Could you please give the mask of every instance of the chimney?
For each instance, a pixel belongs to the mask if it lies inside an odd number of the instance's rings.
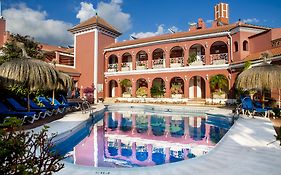
[[[225,25],[229,24],[229,5],[225,3],[220,3],[214,6],[214,18],[218,25]]]
[[[189,31],[193,31],[197,29],[197,24],[195,23],[190,23],[189,26],[190,24],[189,29]]]
[[[198,21],[197,25],[197,29],[205,29],[206,27],[204,22],[202,18],[199,18]]]

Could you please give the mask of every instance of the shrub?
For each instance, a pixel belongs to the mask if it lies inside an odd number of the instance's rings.
[[[142,96],[141,97],[147,96],[148,92],[148,88],[146,87],[142,87],[138,88],[138,90],[136,91],[136,95],[138,96]]]
[[[154,83],[150,90],[152,97],[162,97],[164,95],[165,91],[164,92],[164,87],[162,87],[159,83],[155,83],[155,85]]]
[[[197,57],[196,59],[197,54],[195,53],[193,53],[189,55],[188,60],[189,65],[190,64],[194,62],[195,60],[196,62]]]
[[[182,88],[182,84],[178,83],[179,84],[173,83],[171,89],[171,93],[174,94],[183,94]]]
[[[52,141],[56,134],[52,134],[50,139],[48,138],[47,127],[46,125],[39,133],[29,132],[24,131],[20,128],[19,128],[21,121],[17,119],[12,117],[12,118],[7,119],[5,123],[0,125],[0,174],[51,174],[60,170],[64,167],[64,164],[59,162],[64,158],[54,151],[54,146]]]

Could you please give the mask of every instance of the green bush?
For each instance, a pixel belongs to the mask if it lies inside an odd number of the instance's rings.
[[[142,87],[138,88],[138,90],[136,91],[136,95],[139,96],[143,97],[147,96],[148,92],[148,88],[146,87]]]
[[[153,84],[153,85],[150,90],[152,98],[153,97],[160,97],[164,96],[165,91],[164,93],[164,87],[159,84],[160,83],[157,83]]]

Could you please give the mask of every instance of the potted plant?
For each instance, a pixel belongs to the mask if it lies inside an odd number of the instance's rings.
[[[160,98],[164,96],[165,90],[163,86],[162,86],[158,83],[154,83],[150,90],[151,94],[151,96],[155,98],[156,96],[156,98]]]
[[[211,91],[213,95],[213,98],[226,98],[226,92],[228,88],[228,80],[224,75],[220,74],[213,76],[210,78],[210,85]]]
[[[182,84],[180,83],[173,83],[171,89],[172,98],[182,98],[183,91],[182,90]]]
[[[137,97],[146,97],[148,93],[148,88],[146,87],[142,87],[138,88],[138,90],[136,92]]]

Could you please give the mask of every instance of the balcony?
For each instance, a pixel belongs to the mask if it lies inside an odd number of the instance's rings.
[[[195,61],[191,63],[188,64],[191,66],[201,66],[205,65],[205,55],[195,55]]]
[[[166,67],[165,66],[165,59],[154,59],[156,60],[152,60],[153,69],[162,68]]]
[[[116,63],[112,64],[108,64],[108,72],[117,72],[118,66],[118,64]]]
[[[132,62],[125,62],[123,63],[122,63],[121,67],[121,71],[128,71],[132,70]]]
[[[136,64],[136,70],[143,70],[148,68],[148,61],[146,60],[142,61],[137,61]]]
[[[170,66],[171,68],[176,67],[183,67],[184,66],[183,62],[184,58],[182,57],[178,57],[174,58],[170,58]]]
[[[221,53],[219,54],[212,54],[210,55],[211,63],[211,64],[216,65],[224,64],[228,64],[228,53]]]

